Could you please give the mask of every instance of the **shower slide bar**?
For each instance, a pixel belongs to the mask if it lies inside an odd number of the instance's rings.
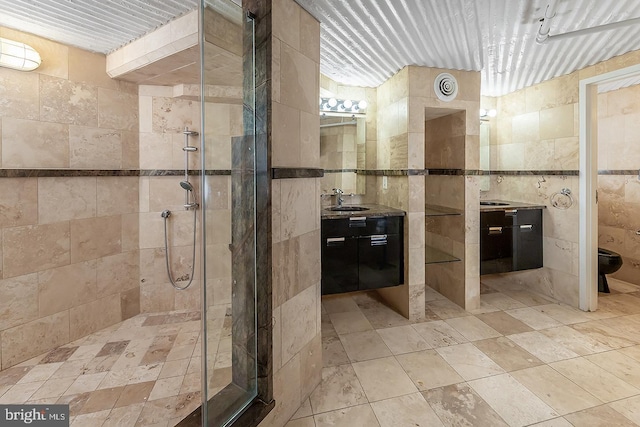
[[[184,153],[185,163],[184,180],[180,182],[180,186],[185,190],[185,202],[183,206],[186,210],[193,209],[193,244],[191,268],[190,274],[186,276],[182,276],[185,281],[188,277],[188,283],[183,286],[178,285],[178,281],[174,280],[170,266],[170,257],[168,239],[168,227],[167,223],[171,214],[171,210],[164,210],[161,214],[164,224],[164,234],[165,256],[167,274],[171,284],[176,290],[185,290],[190,286],[194,279],[195,260],[196,250],[196,239],[197,211],[199,205],[197,201],[193,185],[189,181],[189,153],[198,151],[197,147],[189,145],[189,139],[190,137],[199,135],[197,131],[190,130],[186,126],[183,132],[184,136],[184,146],[182,149]]]

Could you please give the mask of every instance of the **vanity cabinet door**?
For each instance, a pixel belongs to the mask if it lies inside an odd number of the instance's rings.
[[[513,270],[521,270],[539,268],[543,267],[543,250],[542,227],[542,210],[537,209],[535,210],[522,210],[518,212],[517,219],[513,227],[514,239],[514,261]]]
[[[401,241],[399,234],[385,235],[374,235],[358,238],[359,252],[359,289],[361,290],[382,288],[401,284],[403,281],[403,269]]]
[[[496,225],[494,226],[488,226],[481,228],[480,245],[481,250],[480,269],[480,274],[489,274],[507,272],[513,270],[513,230],[511,226],[502,226]]]
[[[322,246],[322,275],[321,286],[323,295],[356,291],[358,290],[358,238],[342,237],[323,237]]]

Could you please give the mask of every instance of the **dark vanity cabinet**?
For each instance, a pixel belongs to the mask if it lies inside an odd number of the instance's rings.
[[[542,228],[542,209],[506,209],[480,213],[480,274],[487,274],[500,273],[538,268],[543,267]]]
[[[322,294],[331,294],[395,286],[403,283],[404,266],[403,257],[403,216],[370,217],[352,216],[348,218],[330,219],[323,219],[321,227],[322,241]]]
[[[513,271],[539,268],[543,267],[543,246],[542,223],[542,209],[531,209],[529,210],[520,210],[514,215],[513,238]]]

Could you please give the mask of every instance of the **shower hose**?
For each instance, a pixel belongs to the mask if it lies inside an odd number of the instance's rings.
[[[171,284],[176,290],[186,290],[191,284],[194,277],[195,258],[196,250],[196,221],[197,217],[196,213],[197,209],[193,208],[194,217],[193,218],[193,245],[192,258],[191,271],[188,283],[183,286],[179,286],[172,276],[169,260],[170,257],[169,252],[167,222],[168,218],[171,214],[171,211],[167,210],[163,211],[161,214],[164,220],[164,233],[165,255],[167,273]]]

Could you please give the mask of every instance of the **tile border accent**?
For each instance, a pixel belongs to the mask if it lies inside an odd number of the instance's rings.
[[[438,175],[461,176],[478,176],[501,175],[530,176],[543,175],[579,176],[579,170],[507,170],[503,171],[499,170],[486,171],[471,169],[438,169],[432,168],[430,169],[339,169],[325,170],[324,173],[355,172],[360,175],[383,176],[419,176]],[[637,171],[622,171],[633,173],[626,173],[635,175]]]
[[[320,178],[324,176],[325,170],[316,168],[282,168],[276,167],[271,169],[272,173],[272,179],[279,179],[302,178]]]
[[[155,169],[145,170],[113,170],[91,169],[0,169],[0,178],[28,178],[51,177],[128,177],[155,176],[179,176],[184,175],[184,170]],[[213,176],[220,175],[231,175],[232,170],[206,170],[204,174]],[[190,170],[189,175],[197,176],[202,174],[200,170]]]
[[[545,175],[568,176],[579,176],[579,170],[493,170],[488,173],[490,175],[505,175],[526,176]],[[486,171],[484,174],[487,175]]]
[[[598,170],[598,175],[621,175],[628,176],[628,175],[640,177],[640,169],[629,169],[625,170]]]

